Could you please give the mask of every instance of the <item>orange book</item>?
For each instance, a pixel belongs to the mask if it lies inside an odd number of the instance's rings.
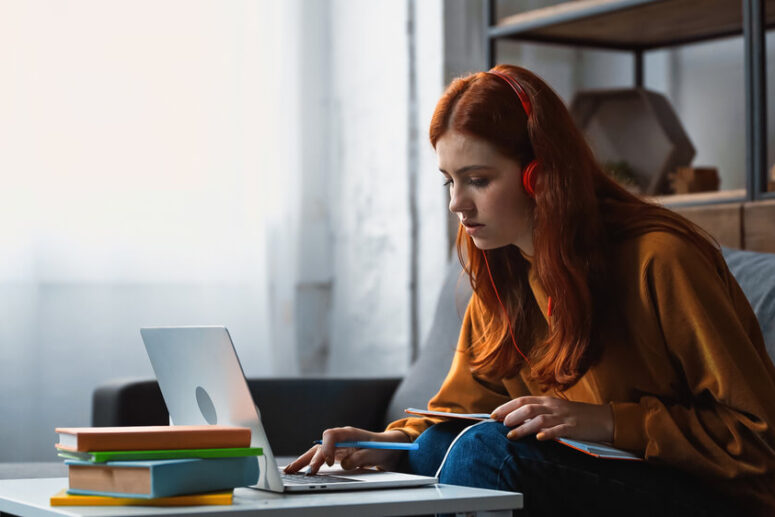
[[[183,506],[206,505],[232,505],[233,495],[232,491],[215,492],[184,495],[149,499],[86,495],[68,494],[65,488],[50,498],[50,506]]]
[[[246,447],[250,446],[251,434],[250,428],[213,425],[202,425],[200,426],[144,426],[110,427],[58,428],[54,429],[59,435],[59,442],[56,447],[62,450],[84,452],[123,450],[127,451],[138,450],[224,448]]]

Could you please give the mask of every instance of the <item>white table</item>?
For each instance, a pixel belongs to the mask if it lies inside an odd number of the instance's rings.
[[[67,487],[67,477],[34,479],[10,479],[0,480],[0,512],[26,517],[78,516],[91,517],[103,516],[110,517],[126,516],[159,517],[186,515],[235,517],[261,512],[261,516],[299,517],[328,515],[347,517],[417,515],[440,513],[459,513],[474,512],[480,517],[510,517],[512,509],[522,508],[523,496],[519,493],[438,484],[425,487],[344,492],[285,494],[268,493],[247,488],[239,488],[234,491],[233,506],[161,507],[50,507],[49,498],[58,491]]]

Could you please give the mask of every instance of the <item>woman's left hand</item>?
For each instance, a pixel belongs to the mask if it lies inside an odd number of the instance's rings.
[[[492,413],[492,418],[512,428],[507,437],[514,440],[533,434],[540,440],[547,440],[561,437],[580,440],[611,443],[613,439],[613,414],[608,404],[600,405],[574,402],[547,396],[524,396],[512,400],[496,408]]]

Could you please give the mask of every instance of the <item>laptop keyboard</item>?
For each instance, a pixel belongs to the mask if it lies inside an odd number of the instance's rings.
[[[285,485],[286,484],[325,484],[349,482],[354,482],[359,480],[335,476],[323,475],[325,474],[308,475],[301,473],[288,474],[281,471],[281,477]]]

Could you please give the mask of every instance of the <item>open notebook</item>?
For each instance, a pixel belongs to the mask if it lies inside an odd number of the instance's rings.
[[[643,459],[627,451],[621,450],[604,444],[563,438],[555,438],[557,442],[589,455],[600,458],[613,459],[619,459],[643,461]],[[404,412],[415,415],[450,418],[479,421],[491,420],[490,415],[485,413],[455,413],[427,410],[413,408],[407,408]]]

